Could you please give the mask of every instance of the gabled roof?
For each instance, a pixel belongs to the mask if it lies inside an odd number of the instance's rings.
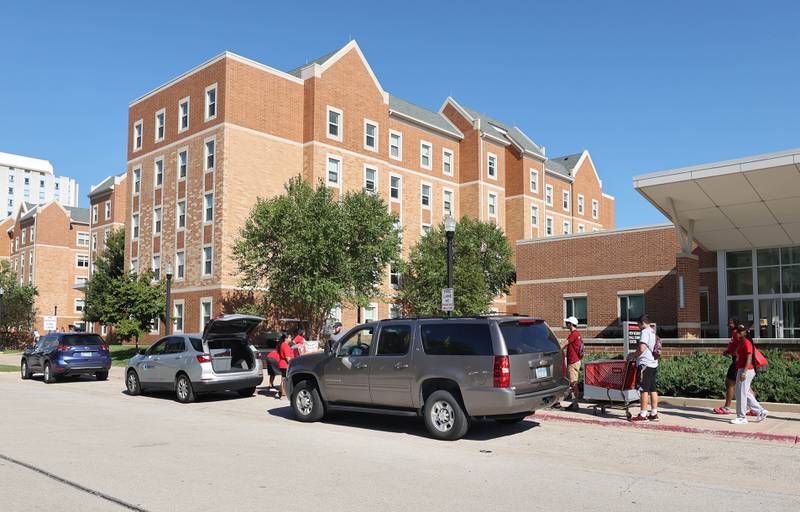
[[[76,223],[89,225],[90,221],[90,210],[87,208],[83,208],[67,206],[64,206],[64,209],[68,212],[71,222]]]
[[[106,178],[99,184],[92,187],[88,195],[89,198],[96,196],[114,189],[115,185],[119,183],[127,174],[123,173],[119,175],[113,175]]]
[[[287,72],[288,74],[293,75],[300,78],[302,69],[314,64],[322,65],[336,54],[340,50],[335,50],[318,58]]]
[[[26,212],[21,215],[20,220],[22,221],[27,220],[32,218],[34,217],[36,212],[38,211],[39,207],[38,205],[32,205],[28,207],[25,208]],[[31,203],[26,203],[27,206]]]
[[[564,176],[570,178],[574,176],[575,167],[585,152],[579,152],[579,153],[551,158],[545,162],[545,169]]]
[[[463,138],[463,133],[443,115],[429,110],[389,94],[389,112],[403,118],[418,122],[418,123],[444,132],[459,139]]]

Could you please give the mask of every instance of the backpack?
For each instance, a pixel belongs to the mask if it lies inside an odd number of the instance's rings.
[[[579,345],[578,348],[578,354],[580,359],[583,360],[585,353],[585,347],[581,337],[579,335],[578,340]]]
[[[655,360],[659,360],[661,356],[662,347],[662,343],[660,337],[656,334],[654,345],[652,351],[653,357]]]
[[[756,348],[754,343],[751,339],[750,341],[753,347],[753,356],[752,363],[756,374],[758,374],[766,372],[768,368],[768,361],[764,355]]]

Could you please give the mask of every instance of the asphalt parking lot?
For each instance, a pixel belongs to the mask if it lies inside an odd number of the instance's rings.
[[[754,508],[771,511],[800,509],[800,448],[796,445],[634,429],[598,428],[592,425],[526,421],[516,426],[502,426],[489,422],[476,424],[465,439],[453,443],[431,440],[420,419],[340,414],[318,424],[300,424],[292,419],[287,400],[277,401],[263,387],[255,397],[240,399],[235,394],[204,397],[194,404],[180,405],[168,394],[133,397],[125,395],[119,368],[106,383],[89,378],[46,385],[39,380],[23,381],[14,373],[0,373],[0,510],[259,510],[275,508],[286,510],[484,510],[488,507],[507,510],[561,509],[598,510],[728,510]]]

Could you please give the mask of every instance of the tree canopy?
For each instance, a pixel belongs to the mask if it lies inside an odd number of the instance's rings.
[[[115,288],[114,283],[124,272],[124,249],[125,237],[123,229],[117,229],[109,232],[108,236],[105,241],[105,248],[94,261],[95,267],[94,271],[87,282],[85,288],[85,307],[84,316],[87,321],[99,323],[103,325],[112,325],[118,322],[119,315],[113,295]]]
[[[453,245],[454,295],[454,315],[474,315],[488,312],[494,297],[507,292],[516,279],[511,248],[505,235],[495,224],[482,222],[463,216],[456,226]],[[398,295],[398,302],[407,314],[413,316],[441,315],[441,289],[447,287],[447,243],[444,228],[441,224],[428,232],[411,251],[409,260],[402,265],[402,285]]]
[[[11,267],[10,263],[6,260],[0,260],[0,285],[3,289],[2,304],[2,314],[0,318],[0,328],[3,332],[16,331],[31,331],[35,316],[34,302],[38,293],[35,287],[27,284],[20,284],[18,275]]]

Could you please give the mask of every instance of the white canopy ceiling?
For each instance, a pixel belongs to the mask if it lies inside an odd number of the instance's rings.
[[[660,172],[634,177],[634,188],[678,226],[683,228],[697,243],[710,250],[723,250],[770,247],[786,245],[800,245],[800,149]]]

